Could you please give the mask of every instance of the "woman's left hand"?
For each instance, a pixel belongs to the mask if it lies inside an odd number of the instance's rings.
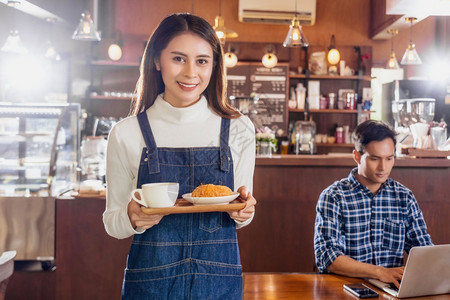
[[[239,222],[243,222],[251,218],[255,211],[255,206],[257,202],[250,192],[248,192],[246,187],[245,186],[241,186],[238,190],[240,194],[239,198],[244,201],[245,201],[246,204],[244,208],[238,211],[229,212],[230,217],[235,220]]]

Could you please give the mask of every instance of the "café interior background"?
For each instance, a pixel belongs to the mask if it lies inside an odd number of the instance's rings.
[[[18,57],[9,57],[1,52],[0,101],[24,101],[24,93],[33,91],[35,95],[42,95],[50,101],[82,102],[86,90],[89,85],[90,70],[87,63],[90,59],[107,60],[107,47],[118,37],[118,31],[123,42],[123,55],[119,62],[126,63],[137,63],[142,55],[144,43],[163,17],[174,12],[189,12],[202,16],[213,25],[215,17],[219,14],[224,18],[226,27],[236,31],[239,35],[236,39],[228,39],[227,43],[244,43],[242,49],[253,43],[250,55],[246,55],[248,61],[260,61],[268,44],[280,47],[284,40],[288,29],[288,25],[245,23],[239,22],[238,17],[239,0],[221,1],[197,0],[187,1],[160,1],[118,0],[112,1],[98,0],[88,1],[50,0],[16,1],[15,7],[6,6],[7,0],[1,0],[0,17],[2,25],[0,29],[0,44],[5,42],[11,30],[18,30],[23,44],[29,55]],[[374,25],[387,16],[380,16],[375,7],[385,4],[378,1],[338,0],[317,0],[315,25],[302,27],[311,47],[326,51],[330,43],[331,34],[335,35],[337,48],[356,45],[372,47],[372,68],[384,68],[391,49],[391,40],[389,35],[384,34],[384,38],[372,38]],[[413,41],[424,64],[417,66],[402,66],[403,70],[395,79],[420,78],[437,78],[442,81],[448,78],[449,60],[448,38],[449,16],[424,15],[424,9],[418,5],[419,1],[410,1],[411,5],[407,10],[421,15],[418,22],[413,25]],[[72,40],[72,34],[79,21],[81,13],[89,9],[102,37],[101,42],[88,42]],[[50,73],[43,72],[38,60],[42,59],[50,41],[66,65],[52,71],[58,75],[50,74],[53,69],[44,69]],[[406,21],[403,21],[398,34],[393,40],[393,46],[399,61],[410,39],[410,29]],[[281,57],[291,63],[290,68],[296,70],[301,52],[299,48],[283,49],[289,53]],[[21,5],[26,11],[30,5],[38,8],[37,13],[45,11],[39,18],[22,10]],[[14,83],[19,91],[11,93]],[[57,78],[57,88],[54,81],[47,78]],[[47,21],[49,16],[56,19],[51,22]],[[27,97],[31,101],[38,101],[43,99],[34,99]],[[379,118],[377,112],[371,117]],[[41,91],[46,88],[53,91]],[[241,53],[249,50],[240,49]]]

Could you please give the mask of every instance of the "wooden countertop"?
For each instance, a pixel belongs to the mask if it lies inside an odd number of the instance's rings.
[[[325,166],[353,167],[357,166],[353,158],[352,154],[340,153],[341,154],[323,155],[294,155],[290,154],[286,155],[273,155],[270,158],[257,156],[256,161],[257,166],[317,166],[327,167]],[[450,168],[450,159],[444,158],[418,158],[406,156],[402,156],[396,158],[394,167],[421,167],[446,168]]]
[[[308,273],[304,274],[292,273],[244,273],[244,300],[257,299],[359,299],[343,289],[343,284],[356,283],[361,282],[374,289],[380,296],[379,298],[393,300],[398,299],[363,281],[364,279],[352,278],[330,274],[322,274]],[[450,299],[450,294],[444,294],[446,295],[427,296],[426,299]],[[426,297],[415,297],[407,299],[423,299]]]

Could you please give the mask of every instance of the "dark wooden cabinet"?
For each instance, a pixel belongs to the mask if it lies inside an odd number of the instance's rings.
[[[120,299],[122,282],[127,258],[131,242],[131,238],[120,240],[110,237],[105,231],[102,219],[102,215],[105,209],[105,200],[98,198],[78,199],[56,199],[57,208],[56,219],[57,228],[56,237],[56,284],[55,289],[56,299]]]

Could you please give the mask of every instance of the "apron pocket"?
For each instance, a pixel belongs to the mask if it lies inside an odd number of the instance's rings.
[[[212,233],[222,228],[222,213],[216,213],[212,212],[214,213],[201,213],[200,216],[200,221],[199,225],[200,229],[207,232]]]

